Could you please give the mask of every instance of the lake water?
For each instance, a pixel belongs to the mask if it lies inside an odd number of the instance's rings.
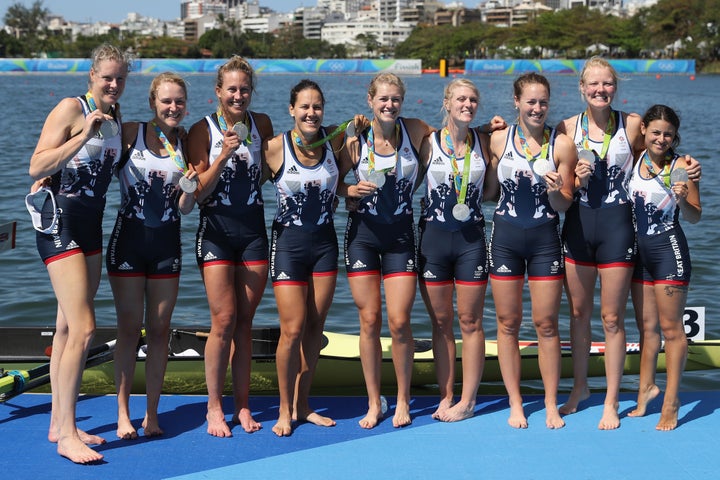
[[[53,325],[55,316],[55,301],[46,271],[36,251],[34,232],[23,202],[31,181],[27,173],[29,160],[46,116],[61,98],[85,93],[87,74],[0,74],[0,151],[4,152],[0,157],[0,223],[18,221],[16,249],[0,253],[0,325]],[[690,243],[693,267],[688,306],[706,307],[706,338],[720,338],[720,324],[716,321],[720,298],[714,287],[720,276],[713,266],[720,257],[718,193],[715,189],[720,183],[718,170],[713,168],[719,138],[715,129],[720,123],[716,108],[720,103],[720,76],[686,77],[628,76],[621,81],[614,108],[642,113],[653,103],[664,103],[676,109],[682,119],[680,152],[689,153],[703,163],[702,200],[704,208],[702,221],[695,225],[682,223]],[[251,109],[269,114],[277,134],[293,126],[287,108],[290,88],[301,78],[311,77],[320,84],[326,97],[325,125],[337,124],[359,113],[370,115],[365,98],[370,76],[261,75]],[[209,326],[209,316],[203,285],[192,253],[198,216],[195,210],[183,219],[184,265],[179,297],[173,320],[173,326]],[[403,78],[407,88],[403,116],[421,118],[435,126],[440,126],[443,87],[452,79],[430,75]],[[512,77],[498,76],[470,77],[480,88],[481,100],[478,124],[498,113],[511,122],[515,117],[512,101]],[[328,330],[349,333],[359,332],[357,314],[339,257],[340,272],[334,301],[326,326]],[[576,76],[548,76],[552,87],[550,124],[584,109],[578,90]],[[186,128],[215,109],[214,75],[190,75],[186,77],[189,90],[188,115],[184,123]],[[121,104],[124,121],[151,119],[146,93],[153,76],[131,73]],[[116,323],[109,283],[103,278],[96,302],[97,324],[110,326]],[[276,326],[277,316],[270,283],[253,322],[257,326]],[[422,301],[418,294],[413,311],[413,329],[416,337],[430,337],[430,324]],[[119,200],[117,184],[110,187],[104,227],[106,236],[111,232]],[[686,376],[693,387],[706,388],[716,383],[720,375],[705,372]],[[492,297],[488,290],[484,323],[488,338],[496,338]],[[264,187],[267,219],[275,213],[273,187],[267,183]],[[335,220],[341,246],[346,219],[341,203]],[[560,322],[563,341],[569,339],[568,315],[564,301]],[[638,341],[637,331],[630,307],[627,322],[628,341]],[[534,338],[526,301],[526,317],[520,337]],[[597,313],[593,322],[593,340],[603,340],[601,325]],[[494,204],[485,204],[486,217],[490,218]]]

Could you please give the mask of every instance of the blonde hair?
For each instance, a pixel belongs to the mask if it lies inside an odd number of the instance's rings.
[[[94,72],[98,71],[100,63],[104,61],[115,61],[123,65],[128,73],[131,69],[133,60],[134,60],[134,56],[128,52],[124,52],[115,46],[107,43],[103,43],[94,49],[91,54],[91,65],[90,70]],[[90,87],[91,82],[88,78],[88,86]]]
[[[579,74],[579,84],[581,89],[585,82],[585,75],[588,69],[593,68],[600,68],[607,69],[610,73],[614,81],[616,86],[617,86],[619,79],[618,73],[612,65],[605,58],[597,56],[593,56],[586,61],[581,70]]]
[[[473,90],[475,94],[478,98],[478,103],[480,98],[480,94],[478,89],[476,85],[470,80],[465,78],[456,78],[447,84],[444,89],[443,104],[443,119],[442,124],[446,126],[449,113],[445,105],[447,101],[451,100],[453,93],[456,88],[465,87]]]
[[[151,103],[154,103],[157,97],[157,91],[160,85],[165,82],[172,83],[176,84],[182,88],[186,98],[187,98],[187,89],[186,84],[183,78],[179,75],[175,73],[171,72],[164,72],[157,75],[152,81],[149,90],[149,99]]]
[[[216,85],[218,88],[222,88],[225,73],[233,71],[239,71],[245,73],[250,79],[251,89],[254,93],[256,82],[256,76],[253,68],[246,59],[238,55],[233,55],[227,62],[219,67],[217,72]]]
[[[405,86],[401,79],[396,75],[392,73],[379,73],[372,79],[368,88],[368,95],[372,98],[376,95],[377,91],[377,85],[382,83],[396,86],[400,88],[403,101],[406,91]]]

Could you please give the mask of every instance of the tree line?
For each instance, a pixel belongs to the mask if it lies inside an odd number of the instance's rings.
[[[525,24],[507,28],[481,23],[468,23],[458,27],[446,26],[418,25],[407,40],[391,48],[383,47],[370,35],[358,37],[359,48],[304,38],[301,27],[287,27],[272,34],[242,32],[236,19],[219,17],[219,28],[208,31],[196,43],[165,36],[149,37],[112,31],[108,35],[78,36],[74,41],[68,34],[54,33],[43,27],[49,14],[42,0],[36,0],[29,8],[18,2],[7,8],[4,24],[19,33],[19,37],[0,30],[0,57],[33,57],[44,55],[51,57],[86,58],[95,46],[102,42],[110,42],[134,51],[138,56],[146,58],[226,58],[233,53],[256,58],[343,58],[360,53],[367,57],[387,56],[421,59],[424,65],[437,65],[440,59],[447,59],[451,65],[462,65],[465,58],[584,58],[598,53],[617,58],[669,57],[695,59],[700,70],[711,69],[720,62],[720,0],[660,0],[653,6],[642,8],[632,17],[622,18],[584,7],[579,7],[545,13]]]

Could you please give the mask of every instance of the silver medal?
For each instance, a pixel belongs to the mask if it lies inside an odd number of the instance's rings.
[[[386,179],[385,173],[380,171],[373,171],[368,174],[368,181],[377,185],[378,189],[382,188],[385,183]]]
[[[550,161],[544,159],[540,159],[533,162],[533,171],[541,178],[545,176],[551,169],[551,165]]]
[[[345,132],[346,137],[356,137],[357,133],[355,127],[354,122],[352,122],[347,125]]]
[[[452,212],[453,217],[460,222],[464,222],[469,219],[470,215],[470,210],[466,203],[458,203],[453,207]]]
[[[238,122],[234,124],[232,129],[236,132],[241,141],[243,141],[247,139],[248,133],[248,129],[244,122]]]
[[[104,120],[100,125],[99,129],[99,133],[102,138],[111,138],[117,136],[119,132],[119,128],[118,123],[113,120]]]
[[[688,174],[686,169],[679,167],[671,171],[670,178],[671,186],[679,182],[683,183],[688,181]]]
[[[197,189],[198,183],[196,178],[190,179],[182,175],[179,180],[179,185],[182,191],[186,193],[193,193]]]
[[[585,160],[591,164],[592,165],[594,165],[595,161],[595,153],[592,151],[587,149],[583,149],[578,152],[578,160]]]

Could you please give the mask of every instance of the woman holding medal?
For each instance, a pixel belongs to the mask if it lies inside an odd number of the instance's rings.
[[[87,93],[83,96],[63,99],[48,115],[31,159],[29,173],[36,180],[35,189],[42,183],[50,191],[58,208],[53,208],[53,200],[48,198],[43,207],[43,225],[36,226],[38,251],[47,268],[58,303],[55,334],[53,342],[50,370],[52,394],[52,407],[48,440],[57,443],[58,453],[76,463],[89,463],[101,460],[104,456],[87,445],[105,443],[103,439],[80,430],[76,427],[76,404],[87,353],[95,331],[94,299],[100,281],[102,262],[102,221],[106,192],[112,177],[112,166],[121,153],[118,101],[123,92],[131,61],[126,54],[114,46],[103,44],[92,52]]]
[[[654,105],[642,117],[641,131],[646,149],[640,156],[633,170],[628,187],[635,220],[639,260],[633,273],[632,293],[641,340],[640,376],[637,408],[628,414],[634,417],[644,416],[647,403],[659,395],[660,391],[655,382],[657,357],[661,344],[660,330],[663,338],[666,361],[666,389],[657,430],[668,431],[677,426],[680,403],[678,396],[681,378],[687,357],[687,341],[683,320],[692,268],[688,243],[679,221],[680,213],[689,223],[698,223],[702,212],[698,182],[688,181],[689,175],[687,170],[691,157],[678,155],[680,119],[672,109],[664,105]]]
[[[500,187],[500,197],[494,214],[489,253],[491,287],[497,314],[498,356],[504,383],[508,393],[510,408],[509,425],[515,428],[527,428],[528,424],[524,411],[520,390],[521,366],[518,339],[523,316],[522,297],[524,278],[527,271],[532,319],[538,338],[538,359],[545,392],[546,424],[547,428],[562,428],[564,424],[557,407],[557,392],[560,376],[560,344],[558,320],[563,283],[564,264],[559,231],[559,214],[571,205],[577,152],[571,139],[546,125],[550,98],[550,86],[545,76],[528,72],[514,81],[514,103],[519,115],[517,124],[504,131],[494,133],[491,138],[491,170],[488,174],[488,195],[491,199],[493,191]]]
[[[592,338],[590,320],[593,309],[596,279],[600,278],[600,310],[605,340],[605,363],[607,387],[603,413],[597,428],[614,429],[621,425],[618,413],[620,384],[622,379],[626,347],[624,320],[635,256],[634,235],[630,202],[626,186],[633,164],[633,152],[639,148],[641,118],[637,115],[614,110],[611,105],[617,89],[618,74],[604,58],[594,57],[586,61],[580,75],[580,93],[587,106],[586,111],[560,122],[558,131],[571,135],[579,151],[576,169],[575,199],[565,216],[563,235],[566,274],[565,287],[571,312],[570,329],[573,363],[573,388],[567,402],[559,409],[562,415],[576,412],[579,403],[588,397],[587,369]]]
[[[419,227],[420,235],[419,252],[420,290],[433,325],[433,350],[440,394],[440,403],[432,418],[449,422],[462,420],[473,416],[477,393],[483,371],[485,356],[485,339],[482,323],[488,271],[485,235],[485,222],[482,209],[483,187],[488,159],[489,136],[470,127],[479,107],[479,91],[471,81],[466,79],[455,79],[445,87],[443,105],[446,118],[445,126],[432,134],[423,145],[421,157],[426,173],[427,185]],[[456,348],[453,326],[455,315],[453,299],[456,294],[457,312],[463,341],[462,352],[463,381],[460,402],[454,403]],[[504,128],[504,121],[497,116],[497,121],[483,128]]]
[[[106,254],[106,266],[113,294],[117,316],[118,334],[114,360],[118,407],[117,437],[123,439],[136,439],[137,432],[130,419],[129,401],[134,375],[138,342],[144,322],[146,331],[147,355],[145,363],[147,407],[142,426],[146,438],[163,434],[158,418],[158,408],[168,356],[168,341],[171,318],[178,294],[181,265],[181,243],[180,216],[191,211],[194,204],[194,189],[196,172],[188,169],[184,158],[179,125],[186,113],[187,93],[185,82],[178,74],[165,72],[155,77],[150,85],[149,104],[155,115],[150,122],[132,122],[123,124],[123,154],[115,169],[120,182],[121,204]]]
[[[370,126],[356,138],[348,139],[348,148],[356,181],[354,185],[340,185],[338,194],[358,199],[356,211],[349,213],[345,242],[345,263],[350,287],[360,317],[360,353],[368,396],[368,413],[359,423],[364,428],[373,428],[384,416],[380,393],[382,306],[381,283],[384,287],[388,324],[392,339],[392,354],[398,386],[398,393],[393,425],[398,428],[410,424],[410,390],[414,345],[410,320],[410,314],[416,293],[417,272],[415,234],[412,205],[412,196],[418,184],[419,159],[418,155],[423,139],[433,131],[423,120],[400,117],[406,88],[400,78],[393,74],[382,73],[372,79],[366,100],[374,115]]]
[[[326,427],[335,426],[335,421],[316,412],[309,406],[309,394],[322,343],[324,325],[333,297],[336,284],[338,253],[337,239],[333,221],[334,203],[338,179],[349,170],[347,158],[339,162],[338,155],[345,156],[343,128],[322,127],[325,103],[322,91],[315,82],[305,79],[294,86],[290,93],[289,112],[294,121],[292,129],[264,142],[263,154],[276,189],[278,208],[272,227],[270,271],[280,322],[280,337],[276,352],[280,403],[277,423],[273,427],[273,432],[280,437],[292,435],[293,421],[304,421]]]
[[[254,70],[248,61],[238,56],[234,56],[218,69],[215,91],[218,101],[217,112],[193,124],[188,135],[188,146],[190,162],[198,173],[198,188],[196,198],[200,207],[200,223],[197,235],[196,255],[205,287],[211,314],[211,331],[205,349],[205,369],[208,392],[207,430],[210,435],[224,437],[232,436],[222,408],[222,399],[227,369],[231,364],[234,405],[232,421],[249,433],[259,430],[262,426],[252,418],[249,402],[252,344],[251,328],[254,315],[265,288],[268,270],[268,245],[261,188],[262,173],[261,148],[263,140],[273,135],[273,126],[268,115],[249,111],[256,80]]]

